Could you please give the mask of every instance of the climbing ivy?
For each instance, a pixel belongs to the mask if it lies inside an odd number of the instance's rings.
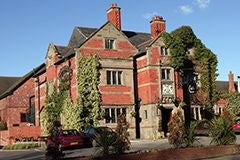
[[[78,91],[77,106],[79,109],[80,114],[80,118],[79,125],[83,127],[90,125],[88,124],[97,125],[99,120],[101,116],[101,112],[100,107],[101,97],[100,92],[98,86],[100,81],[99,80],[100,73],[99,70],[100,66],[99,59],[97,56],[80,56],[78,60],[77,77],[78,87]]]
[[[41,119],[43,127],[43,134],[49,134],[49,132],[55,121],[60,121],[61,117],[60,117],[62,110],[63,103],[66,95],[66,92],[63,91],[63,92],[58,91],[56,87],[54,87],[53,92],[50,94],[48,94],[48,87],[45,88],[47,88],[46,95],[45,106],[44,111],[41,115]]]
[[[62,117],[61,116],[63,124],[61,125],[63,125],[63,129],[76,129],[78,130],[82,127],[79,125],[80,117],[81,119],[80,115],[80,111],[74,103],[73,103],[69,94],[66,94],[66,96],[63,104]]]
[[[183,26],[170,33],[164,32],[160,34],[167,48],[170,48],[170,52],[171,56],[170,63],[174,69],[183,73],[183,69],[192,62],[194,71],[195,72],[200,74],[200,81],[201,87],[199,91],[202,94],[198,102],[207,107],[212,107],[218,98],[216,90],[217,67],[217,59],[216,55],[203,44],[196,36],[192,30],[190,26]],[[194,53],[193,56],[189,55],[189,49],[193,49]],[[197,98],[199,97],[194,97]]]

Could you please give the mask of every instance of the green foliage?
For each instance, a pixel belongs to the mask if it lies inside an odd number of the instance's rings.
[[[3,130],[8,130],[7,123],[3,121],[1,121],[0,124],[0,131]]]
[[[36,142],[24,142],[20,143],[17,143],[10,145],[5,146],[1,149],[4,150],[12,150],[27,149],[35,148],[39,147],[39,144]]]
[[[96,145],[95,150],[96,148],[96,154],[99,156],[105,156],[109,154],[110,154],[111,149],[113,149],[110,147],[113,147],[117,141],[118,137],[116,133],[114,132],[110,132],[107,130],[102,130],[104,131],[100,134],[97,134],[94,138]]]
[[[226,106],[231,115],[233,115],[235,117],[239,115],[240,113],[240,94],[238,93],[230,93],[226,95],[227,100],[228,102],[227,106]]]
[[[172,111],[172,115],[170,120],[168,124],[169,134],[168,139],[169,143],[173,145],[173,146],[177,148],[186,146],[187,142],[187,136],[184,124],[183,115],[183,110],[178,108],[177,108]]]
[[[100,66],[99,59],[97,56],[87,56],[89,57],[84,56],[80,56],[78,60],[77,78],[78,86],[78,91],[77,106],[79,110],[80,114],[79,126],[85,127],[92,123],[93,121],[93,125],[96,126],[102,114],[101,113],[100,107],[101,97],[100,92],[98,86],[100,82],[99,81],[100,72],[99,71]]]
[[[209,129],[209,136],[212,137],[211,143],[213,143],[217,145],[223,145],[234,144],[236,141],[236,136],[231,125],[233,123],[230,120],[219,117],[220,118],[216,118],[211,121],[211,127]]]
[[[77,106],[73,104],[73,103],[69,95],[70,94],[67,94],[64,101],[63,105],[63,109],[62,113],[63,129],[74,129],[78,130],[82,127],[79,125],[80,115],[79,108],[77,108]]]
[[[115,151],[117,154],[121,154],[125,152],[125,151],[130,149],[130,144],[128,128],[129,128],[129,124],[126,120],[126,115],[124,114],[120,114],[117,119],[117,126],[116,130],[117,136],[118,136],[117,141],[114,146]]]
[[[170,62],[171,66],[176,70],[182,71],[181,70],[186,67],[192,62],[194,71],[200,74],[201,94],[201,99],[197,101],[202,105],[206,107],[212,107],[215,102],[217,101],[218,97],[216,90],[217,67],[217,59],[216,55],[203,44],[196,36],[192,30],[190,26],[183,26],[170,33],[164,32],[160,33],[167,48],[170,48],[171,57]],[[189,49],[193,49],[194,55],[188,55]]]
[[[45,104],[46,104],[44,111],[41,116],[42,126],[43,124],[43,133],[45,134],[49,134],[50,132],[51,127],[52,127],[54,122],[56,121],[60,121],[60,117],[62,110],[63,103],[66,95],[66,92],[60,92],[55,88],[54,87],[53,93],[50,95],[47,94],[46,100]]]
[[[187,141],[187,145],[188,147],[192,147],[195,141],[197,141],[196,135],[197,137],[196,129],[198,125],[198,122],[196,121],[192,121],[194,122],[191,122],[189,126],[186,126]]]

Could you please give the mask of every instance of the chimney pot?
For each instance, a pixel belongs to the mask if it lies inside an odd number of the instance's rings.
[[[113,3],[109,6],[112,7],[117,7],[117,3]]]
[[[150,22],[151,34],[151,36],[154,40],[158,35],[159,37],[159,34],[166,30],[166,26],[165,21],[162,16],[159,16],[155,15]]]

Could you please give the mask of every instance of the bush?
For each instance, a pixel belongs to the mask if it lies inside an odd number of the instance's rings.
[[[185,129],[183,117],[184,117],[183,112],[184,111],[180,108],[177,108],[172,111],[172,115],[169,124],[168,122],[169,134],[168,139],[169,143],[173,145],[173,146],[177,148],[181,147],[185,147],[187,143],[187,137]]]
[[[96,143],[95,147],[96,151],[96,153],[98,156],[102,156],[109,155],[110,151],[110,147],[111,147],[116,143],[117,139],[117,134],[115,132],[111,132],[107,130],[103,130],[101,134],[97,134],[94,138],[95,143]]]
[[[7,130],[8,129],[7,124],[6,122],[2,121],[0,123],[0,131],[3,130]]]
[[[117,126],[116,130],[117,136],[117,140],[115,144],[113,145],[114,149],[117,154],[121,154],[125,152],[125,151],[130,149],[130,145],[129,134],[128,130],[129,126],[128,121],[127,123],[125,114],[120,114],[117,119]]]
[[[212,139],[210,143],[213,143],[217,145],[223,145],[234,144],[236,141],[236,136],[231,125],[232,124],[230,120],[220,117],[218,118],[216,118],[211,121],[211,127],[209,129],[209,136],[213,138]]]
[[[39,144],[36,142],[30,142],[32,143],[26,142],[28,143],[25,142],[23,143],[17,143],[10,145],[5,146],[1,149],[6,150],[12,150],[27,149],[35,148],[39,147]]]

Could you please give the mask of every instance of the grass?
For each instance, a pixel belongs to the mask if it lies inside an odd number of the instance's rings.
[[[36,142],[20,142],[22,143],[17,143],[10,145],[5,146],[1,149],[4,150],[15,150],[28,149],[35,148],[39,147],[39,144]]]

